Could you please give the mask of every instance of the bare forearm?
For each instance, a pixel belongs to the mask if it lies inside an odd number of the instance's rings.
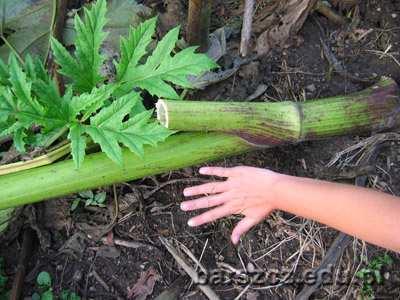
[[[275,187],[276,195],[276,199],[275,208],[307,218],[312,219],[369,242],[400,252],[400,199],[390,195],[373,191],[369,189],[303,178],[284,176],[283,179],[278,181]]]

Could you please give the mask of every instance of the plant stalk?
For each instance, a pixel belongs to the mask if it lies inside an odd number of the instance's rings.
[[[70,153],[70,142],[53,151],[43,155],[31,160],[18,162],[4,165],[0,165],[0,176],[3,175],[14,173],[21,171],[35,168],[50,164],[56,161]]]
[[[146,147],[144,157],[140,158],[127,149],[123,150],[124,165],[120,166],[111,161],[104,153],[88,154],[82,167],[76,171],[72,159],[37,168],[0,176],[0,210],[36,202],[106,185],[133,180],[235,155],[252,150],[256,146],[270,147],[283,144],[370,131],[380,131],[392,128],[400,125],[400,111],[399,88],[393,80],[385,79],[369,89],[346,96],[303,102],[255,103],[228,103],[189,101],[169,101],[163,100],[158,103],[158,118],[162,123],[175,130],[200,131],[220,131],[207,133],[180,133],[172,136],[156,147]]]
[[[103,153],[87,155],[84,163],[80,169],[76,169],[72,160],[63,161],[50,165],[6,175],[0,176],[0,210],[17,206],[24,205],[81,191],[122,182],[129,181],[151,175],[160,174],[168,171],[182,168],[235,155],[248,151],[252,148],[238,137],[215,133],[208,134],[200,133],[183,133],[172,136],[156,147],[145,147],[145,157],[141,158],[126,149],[123,150],[124,165],[122,167],[114,163]]]
[[[187,40],[190,45],[195,46],[200,46],[199,50],[204,53],[208,48],[209,34],[211,11],[211,0],[189,0],[188,16],[187,35]]]
[[[341,96],[303,102],[294,102],[290,101],[270,103],[218,102],[160,100],[157,104],[157,117],[159,121],[171,130],[186,131],[200,131],[205,132],[214,131],[238,136],[255,146],[272,146],[326,138],[342,135],[355,134],[387,130],[400,125],[400,90],[395,81],[386,78],[368,89],[345,96]]]

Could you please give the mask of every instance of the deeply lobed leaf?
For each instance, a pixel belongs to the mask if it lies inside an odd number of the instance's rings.
[[[67,85],[65,95],[60,95],[57,84],[49,75],[40,59],[27,56],[22,64],[11,54],[8,65],[0,61],[0,136],[12,135],[15,147],[23,153],[26,146],[43,146],[63,135],[70,140],[72,157],[78,169],[84,161],[86,146],[94,141],[116,163],[123,164],[121,147],[125,146],[138,155],[143,155],[143,145],[155,145],[159,142],[165,140],[172,132],[152,120],[152,111],[145,110],[140,94],[141,90],[146,90],[152,95],[174,99],[180,98],[171,84],[190,89],[189,75],[199,75],[215,67],[215,63],[205,55],[196,53],[196,48],[191,47],[174,54],[175,46],[179,36],[179,27],[167,33],[150,54],[148,51],[155,33],[157,18],[151,18],[135,28],[130,28],[128,38],[121,38],[120,47],[121,53],[119,61],[115,62],[116,72],[116,82],[105,83],[100,71],[105,58],[99,53],[106,34],[103,30],[106,23],[106,0],[99,0],[88,9],[84,9],[83,20],[77,15],[74,21],[76,33],[74,56],[56,39],[51,38],[51,46],[55,60],[59,65],[58,72],[69,78],[72,84]]]
[[[72,80],[76,92],[88,92],[99,83],[105,79],[100,75],[100,69],[104,61],[104,57],[100,52],[100,47],[106,36],[106,34],[103,30],[106,20],[106,0],[98,0],[90,10],[84,7],[84,21],[80,18],[78,14],[75,16],[74,23],[76,31],[75,48],[75,58],[67,51],[63,45],[52,37],[51,45],[56,61],[62,68],[58,71]]]
[[[179,27],[174,28],[165,35],[143,65],[138,65],[139,60],[143,57],[143,53],[150,41],[155,29],[155,19],[152,19],[135,29],[131,29],[128,40],[122,40],[121,45],[121,60],[116,64],[117,74],[117,81],[122,84],[118,90],[119,94],[124,94],[135,88],[139,88],[148,91],[151,95],[171,99],[180,99],[175,90],[169,83],[185,88],[191,88],[192,86],[188,79],[188,75],[197,76],[216,67],[215,62],[203,54],[196,53],[196,47],[190,47],[183,50],[174,55],[172,53],[178,40],[179,32]],[[137,41],[138,37],[142,38],[140,43]]]

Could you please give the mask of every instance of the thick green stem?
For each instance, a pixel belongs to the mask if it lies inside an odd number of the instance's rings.
[[[253,145],[270,146],[286,143],[323,138],[339,135],[370,131],[379,131],[400,125],[399,106],[399,88],[393,80],[383,80],[374,87],[351,95],[305,102],[257,103],[235,103],[168,101],[159,101],[158,106],[158,119],[172,129],[191,131],[221,131],[212,133],[183,133],[172,136],[156,147],[145,147],[145,157],[141,158],[124,149],[124,166],[118,166],[102,153],[88,155],[82,167],[76,170],[71,159],[50,165],[6,175],[0,176],[0,210],[65,195],[76,192],[139,178],[227,157],[251,150]]]
[[[214,131],[237,135],[253,145],[262,146],[270,146],[325,138],[342,135],[386,130],[400,125],[400,105],[399,86],[391,79],[385,79],[370,88],[350,95],[303,102],[250,103],[244,102],[227,102],[179,101],[160,100],[157,104],[157,112],[159,121],[167,127],[173,130],[186,131]]]
[[[234,155],[250,150],[250,146],[237,137],[221,134],[185,133],[172,136],[156,147],[146,147],[143,159],[125,149],[123,153],[124,159],[124,166],[120,166],[111,161],[103,152],[86,156],[84,163],[80,169],[75,169],[72,159],[50,165],[7,175],[0,176],[0,210],[8,208],[32,203],[51,198],[58,197],[80,191],[121,182],[137,179],[146,176],[153,175]]]

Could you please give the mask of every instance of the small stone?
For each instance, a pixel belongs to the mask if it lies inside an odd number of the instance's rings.
[[[387,280],[389,280],[390,276],[390,273],[389,272],[385,272],[384,274],[384,278]]]
[[[254,263],[253,265],[250,261],[247,265],[247,272],[251,273],[254,272],[255,272],[256,268],[255,269]]]
[[[62,266],[64,265],[57,265],[56,268],[57,271],[62,271],[64,267]]]
[[[392,13],[394,14],[391,14],[391,16],[393,19],[397,18],[398,15],[396,13]]]
[[[72,278],[74,282],[79,282],[82,278],[82,272],[80,270],[76,270],[73,276],[73,278]]]
[[[220,262],[224,261],[224,257],[221,255],[216,255],[216,260]]]
[[[306,86],[306,90],[312,93],[316,91],[316,86],[313,84],[309,84],[311,85]]]

